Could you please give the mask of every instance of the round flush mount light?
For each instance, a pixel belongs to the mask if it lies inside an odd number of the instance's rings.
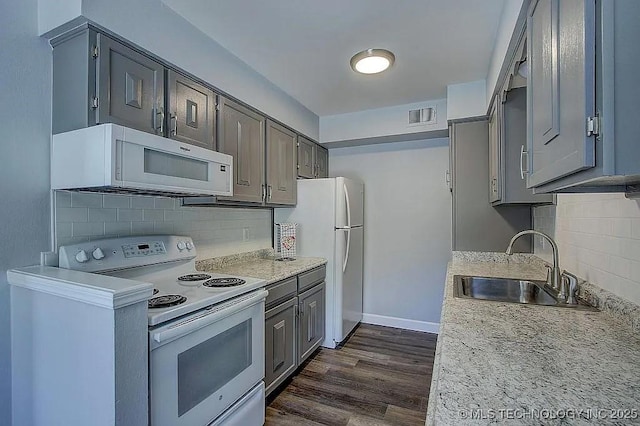
[[[384,71],[393,65],[395,60],[395,57],[393,53],[384,49],[367,49],[356,54],[352,57],[350,63],[353,70],[359,73],[366,74],[376,74]]]

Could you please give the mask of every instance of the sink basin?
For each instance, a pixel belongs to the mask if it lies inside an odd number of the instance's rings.
[[[493,278],[455,275],[454,278],[454,296],[461,298],[469,298],[481,300],[496,301],[514,303],[553,306],[559,307],[598,310],[588,305],[582,304],[573,305],[564,303],[559,303],[556,299],[545,287],[545,283],[541,281],[537,281],[503,278]]]

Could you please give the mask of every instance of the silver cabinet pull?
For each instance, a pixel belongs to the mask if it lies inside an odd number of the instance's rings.
[[[171,129],[170,131],[173,136],[177,135],[177,128],[178,118],[177,113],[173,114],[170,114],[171,125]]]
[[[262,200],[263,202],[266,201],[266,192],[267,194],[266,185],[264,184],[261,185],[262,193]]]
[[[268,200],[271,201],[272,197],[272,186],[270,185],[268,185]]]
[[[524,158],[528,155],[528,153],[525,149],[525,145],[521,145],[520,160],[520,173],[521,179],[525,180],[525,174],[529,172],[524,166],[523,159]]]
[[[157,107],[154,117],[154,125],[155,129],[159,129],[159,133],[160,135],[164,135],[164,121],[165,119],[164,108],[162,107],[158,108]],[[160,117],[160,123],[158,128],[157,124],[157,120],[158,114]]]

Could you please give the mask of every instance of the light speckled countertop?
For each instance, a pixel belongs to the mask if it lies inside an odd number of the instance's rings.
[[[640,424],[640,337],[630,326],[606,313],[455,298],[453,294],[453,275],[490,276],[545,280],[545,270],[539,262],[522,263],[524,258],[512,258],[510,263],[496,258],[486,263],[473,256],[459,257],[449,264],[427,415],[427,425],[495,424],[614,424],[619,425]],[[567,412],[564,419],[551,419],[557,410],[577,410]],[[635,418],[613,418],[615,414],[628,415]],[[635,412],[617,413],[608,410],[635,410]],[[472,410],[478,410],[475,415],[483,416],[471,420]]]
[[[269,284],[291,277],[320,266],[326,264],[327,260],[323,258],[309,257],[303,257],[288,261],[277,261],[269,250],[267,250],[239,255],[229,256],[222,258],[197,261],[197,269],[203,271],[215,272],[223,274],[243,276],[265,279]]]

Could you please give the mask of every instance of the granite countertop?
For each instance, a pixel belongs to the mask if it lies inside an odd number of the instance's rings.
[[[545,280],[545,270],[540,261],[528,260],[524,257],[484,259],[480,262],[472,256],[456,258],[454,253],[454,259],[449,265],[427,414],[427,425],[491,424],[495,423],[522,424],[640,424],[640,335],[627,323],[613,317],[610,313],[462,299],[453,296],[453,275],[490,276]]]
[[[198,261],[196,265],[198,270],[231,275],[252,277],[267,280],[267,285],[299,274],[323,265],[327,263],[327,259],[314,257],[299,257],[294,260],[280,261],[276,259],[272,252],[267,250],[257,252]]]

